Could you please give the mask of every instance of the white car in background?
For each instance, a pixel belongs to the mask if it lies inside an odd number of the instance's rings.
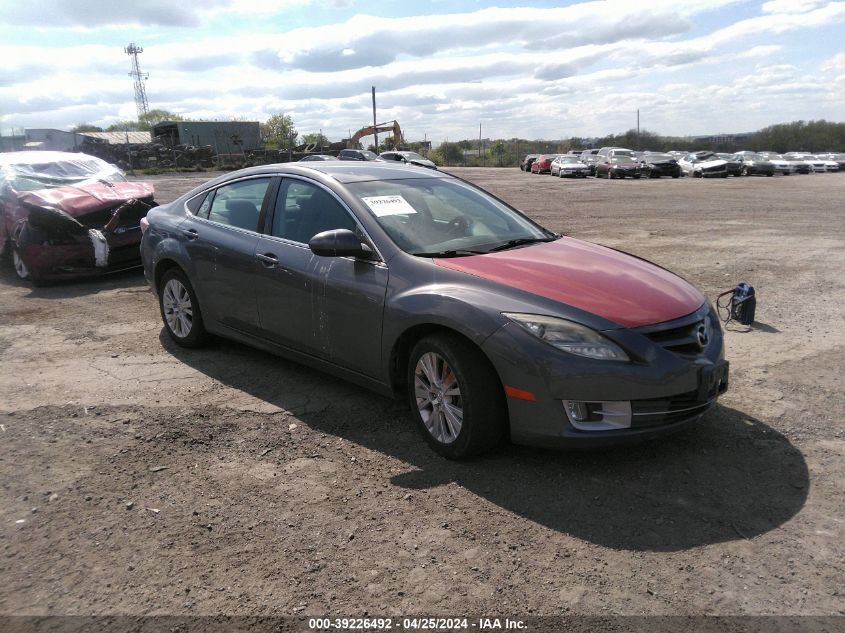
[[[798,161],[802,161],[810,167],[811,171],[818,173],[823,173],[827,171],[825,161],[811,154],[795,152],[791,152],[784,155],[787,158]]]
[[[701,152],[691,153],[677,161],[685,175],[697,178],[706,177],[721,177],[726,178],[728,174],[727,167],[727,161],[716,158],[714,153],[709,151],[699,151]]]
[[[562,178],[566,176],[586,178],[589,174],[590,168],[587,164],[583,163],[577,155],[567,155],[558,155],[551,164],[550,173],[553,176],[558,176]]]
[[[798,171],[797,164],[793,161],[789,160],[778,154],[770,152],[760,152],[760,155],[773,164],[776,172],[785,175],[789,175]]]
[[[826,172],[836,172],[840,171],[840,163],[825,155],[816,155],[816,159],[824,161],[825,167]]]
[[[839,171],[845,171],[845,154],[841,153],[823,153],[815,155],[826,160],[836,162],[839,167]]]

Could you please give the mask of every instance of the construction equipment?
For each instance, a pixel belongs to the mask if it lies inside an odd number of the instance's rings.
[[[399,150],[402,137],[401,129],[397,120],[387,122],[361,128],[346,143],[346,147],[350,149],[356,149],[360,138],[385,131],[392,131],[393,135],[393,145],[395,150]]]

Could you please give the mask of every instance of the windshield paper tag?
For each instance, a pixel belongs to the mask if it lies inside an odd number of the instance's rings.
[[[400,195],[391,195],[387,196],[383,196],[363,197],[362,200],[367,204],[377,217],[405,214],[417,214],[416,210]]]

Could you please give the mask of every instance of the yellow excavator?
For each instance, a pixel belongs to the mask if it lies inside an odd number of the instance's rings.
[[[353,134],[352,138],[347,141],[346,147],[353,149],[358,148],[358,141],[363,137],[375,134],[379,132],[392,131],[394,148],[395,150],[399,150],[402,137],[401,129],[398,121],[394,120],[383,123],[379,123],[375,125],[364,127]]]

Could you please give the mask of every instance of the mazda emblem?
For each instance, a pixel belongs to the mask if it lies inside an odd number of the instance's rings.
[[[699,345],[702,349],[706,347],[709,341],[709,337],[706,326],[702,324],[697,329],[697,340]]]

